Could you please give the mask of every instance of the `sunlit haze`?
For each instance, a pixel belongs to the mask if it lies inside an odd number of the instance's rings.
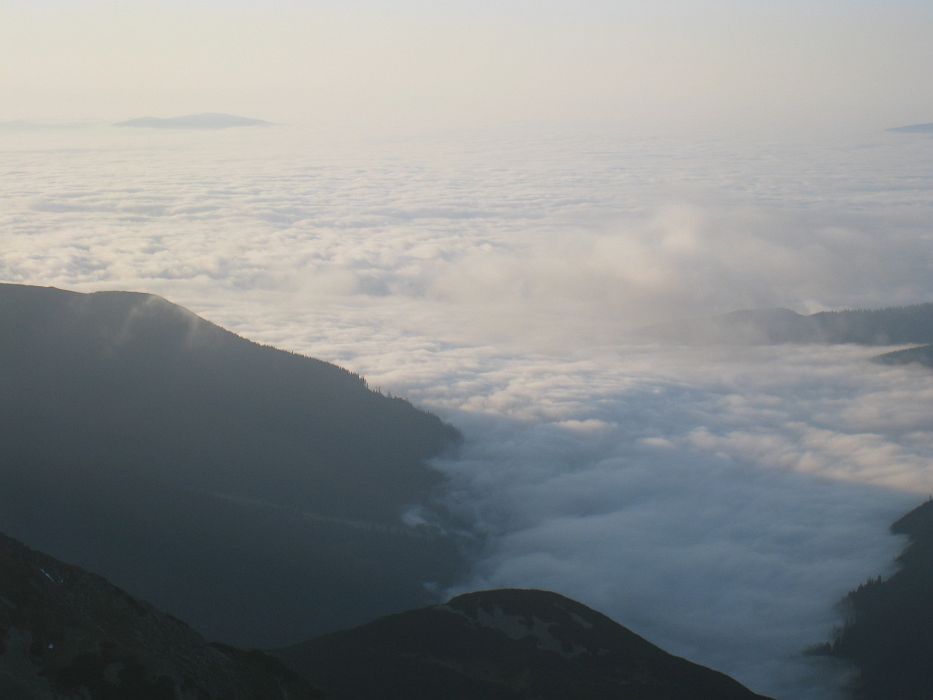
[[[407,128],[420,130],[527,122],[610,123],[640,134],[821,131],[846,133],[920,120],[933,109],[933,90],[928,77],[933,6],[916,0],[753,3],[736,0],[607,2],[603,0],[483,2],[279,1],[124,2],[53,0],[8,0],[0,11],[0,45],[4,46],[0,82],[6,119],[103,120],[209,111],[258,114],[275,121],[330,127],[351,125],[368,133]]]

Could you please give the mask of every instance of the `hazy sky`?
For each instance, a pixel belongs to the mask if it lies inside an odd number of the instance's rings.
[[[928,79],[933,61],[933,4],[916,0],[866,1],[650,0],[515,0],[505,1],[341,0],[220,1],[6,0],[0,6],[0,119],[112,119],[206,111],[227,111],[283,121],[330,125],[350,123],[367,128],[404,125],[412,128],[543,121],[612,123],[642,131],[675,132],[744,128],[783,131],[810,128],[877,129],[901,123],[933,120],[933,83]]]

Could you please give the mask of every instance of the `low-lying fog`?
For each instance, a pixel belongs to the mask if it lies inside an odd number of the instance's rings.
[[[790,346],[751,348],[668,348],[630,343],[626,332],[643,324],[748,307],[786,305],[800,311],[933,300],[930,249],[933,138],[883,134],[832,144],[628,142],[612,134],[459,134],[429,140],[325,145],[323,138],[283,127],[257,133],[143,134],[88,127],[53,133],[2,132],[0,280],[85,290],[124,289],[156,292],[250,338],[331,360],[365,374],[372,385],[410,398],[460,427],[467,438],[460,457],[437,462],[452,481],[445,500],[484,534],[472,574],[454,591],[497,586],[548,587],[590,604],[674,653],[723,670],[759,691],[783,698],[832,698],[837,671],[802,657],[803,648],[826,640],[840,617],[834,603],[861,580],[885,571],[902,543],[885,533],[888,523],[933,492],[933,372],[870,364],[877,348]]]

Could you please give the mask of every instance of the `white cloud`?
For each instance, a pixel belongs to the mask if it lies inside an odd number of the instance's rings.
[[[856,582],[887,569],[902,542],[885,534],[889,523],[933,490],[933,454],[929,443],[906,445],[900,441],[897,406],[875,433],[854,432],[843,415],[832,421],[823,414],[826,394],[841,402],[890,405],[908,385],[933,386],[933,376],[867,364],[864,353],[850,349],[772,348],[743,359],[734,355],[695,362],[690,350],[657,351],[650,371],[622,351],[616,362],[582,373],[558,358],[526,364],[519,358],[487,367],[485,395],[509,394],[496,413],[448,412],[468,433],[463,458],[442,463],[455,482],[451,501],[485,528],[488,539],[473,575],[455,590],[503,586],[536,586],[560,590],[610,614],[671,651],[724,670],[757,689],[783,698],[834,697],[831,667],[819,683],[812,675],[815,662],[800,656],[805,646],[827,639],[838,620],[834,605]],[[590,401],[582,401],[563,386],[591,387]],[[566,431],[566,423],[601,425],[597,432]],[[538,377],[536,393],[522,389],[526,377]]]

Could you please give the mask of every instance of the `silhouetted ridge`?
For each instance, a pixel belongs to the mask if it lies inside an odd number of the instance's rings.
[[[80,294],[47,288],[0,284],[0,504],[0,527],[42,549],[100,572],[127,589],[190,621],[214,638],[241,644],[279,644],[429,601],[421,582],[451,577],[459,560],[455,546],[436,529],[403,527],[400,516],[409,506],[428,503],[442,476],[424,462],[459,440],[456,430],[404,400],[370,391],[361,377],[331,364],[249,342],[163,299],[145,294],[114,292]],[[378,592],[370,584],[375,577],[383,582]]]
[[[823,312],[813,315],[823,329],[829,342],[874,345],[918,343],[926,343],[933,342],[933,302],[914,305],[876,309],[863,309]]]
[[[933,683],[933,596],[933,501],[928,501],[894,523],[891,528],[893,533],[908,536],[908,544],[897,559],[898,570],[886,580],[881,577],[870,579],[848,594],[843,603],[847,616],[846,622],[827,649],[827,653],[853,661],[859,669],[859,677],[853,692],[858,700],[928,700]]]
[[[185,698],[228,700],[300,700],[321,697],[306,681],[273,658],[259,652],[211,645],[184,623],[123,592],[100,577],[31,550],[0,533],[0,698],[7,700],[38,700],[89,697],[95,700],[170,700]]]
[[[335,698],[346,700],[373,700],[386,697],[463,700],[479,698],[494,700],[600,699],[618,697],[634,700],[688,700],[760,698],[731,678],[665,652],[601,614],[556,593],[532,590],[495,590],[461,595],[442,605],[386,617],[361,627],[332,634],[277,652],[288,665]]]

